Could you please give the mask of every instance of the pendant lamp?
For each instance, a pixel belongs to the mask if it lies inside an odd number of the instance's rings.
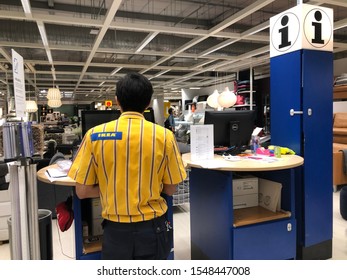
[[[59,89],[57,88],[49,88],[48,90],[47,99],[50,100],[60,100],[61,98],[61,93]]]
[[[213,93],[209,96],[208,96],[207,100],[207,104],[211,107],[213,108],[217,108],[221,105],[219,105],[218,100],[219,94],[217,89],[215,89]]]
[[[31,113],[33,113],[37,111],[38,109],[38,108],[37,104],[35,100],[27,100],[26,103],[26,112]]]
[[[52,108],[57,108],[61,106],[62,104],[62,103],[60,99],[55,100],[57,99],[50,99],[52,100],[48,100],[48,106]]]
[[[237,98],[234,92],[230,91],[228,87],[226,87],[224,91],[218,96],[218,101],[219,105],[225,108],[228,108],[234,106],[237,100]]]

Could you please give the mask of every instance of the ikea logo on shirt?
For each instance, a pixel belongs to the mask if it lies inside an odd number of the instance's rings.
[[[122,138],[122,132],[98,132],[96,133],[92,133],[91,135],[91,139],[92,141],[105,140],[121,140]]]

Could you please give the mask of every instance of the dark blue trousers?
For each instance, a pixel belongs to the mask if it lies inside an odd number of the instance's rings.
[[[169,255],[172,245],[172,238],[170,237],[172,232],[167,225],[165,215],[152,220],[142,222],[130,223],[119,223],[106,220],[103,221],[103,232],[102,259],[107,260],[165,260]]]

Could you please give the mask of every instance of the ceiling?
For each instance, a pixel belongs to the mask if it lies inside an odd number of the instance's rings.
[[[163,94],[168,99],[180,96],[180,88],[205,87],[236,79],[237,72],[252,67],[256,77],[269,76],[269,18],[296,5],[298,0],[159,0],[70,0],[0,0],[0,100],[6,100],[12,84],[11,48],[16,51],[24,58],[27,96],[35,97],[40,101],[46,101],[46,89],[57,85],[63,94],[63,103],[80,103],[98,101],[113,98],[116,81],[127,72],[136,71],[145,74],[151,81],[157,95]],[[334,8],[334,59],[347,58],[347,0],[317,0],[302,2]]]

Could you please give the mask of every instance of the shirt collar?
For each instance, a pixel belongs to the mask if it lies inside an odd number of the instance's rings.
[[[130,111],[126,111],[128,112],[123,112],[120,117],[129,119],[133,118],[138,119],[142,118],[142,119],[144,118],[143,114],[139,113],[140,112]]]

